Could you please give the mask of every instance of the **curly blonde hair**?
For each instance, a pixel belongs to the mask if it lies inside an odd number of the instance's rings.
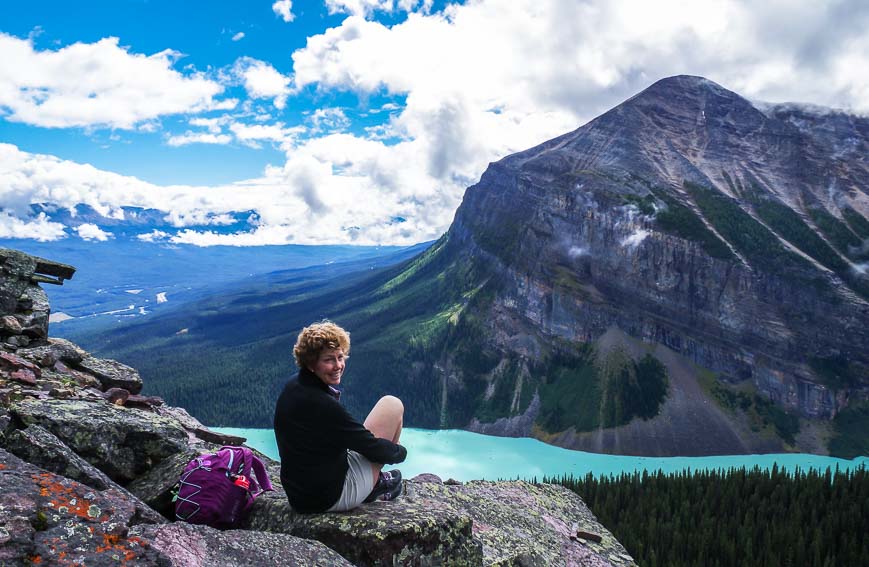
[[[313,365],[318,359],[321,352],[326,349],[341,349],[345,355],[349,355],[350,349],[350,338],[349,333],[339,326],[327,320],[306,326],[299,334],[293,349],[293,354],[297,365],[300,369]]]

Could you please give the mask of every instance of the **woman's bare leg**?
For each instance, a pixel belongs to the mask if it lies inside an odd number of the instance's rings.
[[[403,404],[396,396],[383,396],[375,405],[365,420],[363,425],[376,437],[390,440],[398,444],[403,424]],[[372,469],[375,485],[383,467],[382,463],[372,463]]]

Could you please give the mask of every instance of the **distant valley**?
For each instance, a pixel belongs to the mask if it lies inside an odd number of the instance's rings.
[[[376,260],[365,266],[380,265],[378,259],[400,251],[405,247],[341,246],[274,246],[240,247],[223,246],[205,247],[146,242],[119,232],[108,241],[98,242],[69,239],[56,242],[38,242],[30,240],[0,239],[0,247],[15,248],[32,254],[79,267],[74,279],[63,286],[45,285],[52,307],[52,331],[60,336],[95,332],[117,326],[152,313],[163,313],[185,303],[217,293],[225,287],[259,281],[271,272],[359,260]]]

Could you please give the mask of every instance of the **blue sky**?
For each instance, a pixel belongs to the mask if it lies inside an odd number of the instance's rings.
[[[292,73],[292,52],[305,46],[307,38],[341,22],[347,14],[340,12],[332,13],[320,2],[302,3],[292,11],[294,18],[289,24],[271,9],[273,2],[240,2],[236,1],[180,2],[124,0],[114,1],[15,3],[6,8],[0,31],[22,38],[32,37],[34,47],[40,50],[53,50],[75,43],[93,43],[107,37],[117,37],[121,46],[129,46],[131,52],[149,54],[171,49],[183,54],[174,67],[181,69],[190,66],[201,71],[231,67],[241,56],[267,61],[280,73],[288,75]],[[25,124],[3,121],[0,125],[0,140],[14,140],[20,148],[32,152],[53,154],[155,183],[218,184],[255,176],[261,173],[265,163],[282,164],[283,152],[269,145],[255,150],[242,145],[192,144],[167,152],[159,134],[131,132],[117,140],[112,139],[112,130],[101,128],[83,135],[82,129],[32,128]],[[306,114],[321,106],[348,108],[351,114],[364,113],[365,106],[351,92],[320,92],[297,98],[282,114],[287,121],[303,122]],[[185,127],[185,115],[164,117],[166,130]],[[226,88],[226,98],[245,96],[241,85]],[[387,12],[379,15],[383,21],[396,20],[393,14]],[[353,126],[360,128],[367,121],[354,116]],[[374,95],[372,103],[384,97]]]
[[[235,1],[183,2],[119,1],[9,3],[0,21],[0,238],[112,239],[108,224],[130,221],[139,207],[161,211],[167,224],[138,235],[147,241],[200,245],[319,244],[409,244],[438,237],[447,228],[466,188],[477,180],[489,162],[574,129],[661,78],[682,73],[702,75],[755,100],[804,102],[866,114],[869,107],[869,56],[869,6],[864,2],[771,1],[759,5],[741,0],[677,1],[479,0],[463,3],[422,0]],[[98,215],[75,217],[85,204]],[[34,210],[34,203],[51,204],[45,211]],[[74,213],[52,217],[57,208]]]

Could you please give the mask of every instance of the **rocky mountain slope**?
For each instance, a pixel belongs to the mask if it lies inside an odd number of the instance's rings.
[[[651,455],[696,455],[799,451],[850,456],[869,453],[869,278],[866,273],[869,256],[869,119],[794,105],[759,105],[701,77],[666,78],[573,132],[493,163],[467,192],[448,233],[425,252],[405,264],[302,297],[273,298],[267,303],[206,301],[198,314],[155,319],[92,340],[98,350],[132,362],[152,379],[156,391],[187,400],[193,391],[180,386],[182,374],[222,389],[255,368],[264,401],[289,375],[286,353],[300,327],[325,315],[345,325],[354,336],[353,356],[344,381],[349,405],[361,414],[385,392],[405,399],[408,423],[421,427],[457,427],[504,435],[529,435],[567,447],[602,452]],[[214,420],[230,399],[189,410]],[[231,416],[237,425],[266,426],[253,411]],[[154,352],[190,363],[174,373],[153,356]],[[207,347],[212,361],[204,368],[197,352]]]
[[[660,454],[735,452],[772,449],[776,443],[741,427],[746,410],[766,412],[769,420],[783,419],[761,406],[766,399],[796,416],[825,420],[866,398],[869,385],[869,280],[866,276],[869,200],[869,120],[833,112],[814,114],[785,107],[759,109],[743,98],[707,80],[683,76],[663,80],[576,131],[491,165],[477,186],[469,188],[448,235],[445,253],[484,270],[498,287],[477,311],[487,348],[514,354],[521,360],[541,360],[557,341],[596,343],[598,354],[614,348],[630,351],[635,358],[648,351],[666,365],[670,379],[669,394],[657,418],[594,431],[543,427],[555,442],[578,448]],[[700,367],[716,374],[703,396]],[[551,376],[537,376],[537,387],[552,383]],[[728,408],[712,408],[711,398]],[[535,432],[527,424],[520,432]]]
[[[210,431],[181,408],[166,406],[160,398],[141,395],[142,381],[136,370],[114,361],[95,358],[71,342],[48,337],[49,306],[37,282],[60,282],[73,276],[74,268],[0,248],[0,530],[0,565],[146,565],[209,566],[240,565],[544,565],[559,564],[600,566],[633,565],[633,560],[573,492],[561,487],[514,482],[444,483],[433,475],[422,475],[406,482],[406,495],[393,502],[365,505],[347,514],[298,515],[289,507],[279,483],[279,464],[264,458],[277,491],[258,498],[242,529],[225,531],[173,521],[171,491],[186,463],[196,455],[244,440]],[[602,537],[587,540],[586,531]]]

